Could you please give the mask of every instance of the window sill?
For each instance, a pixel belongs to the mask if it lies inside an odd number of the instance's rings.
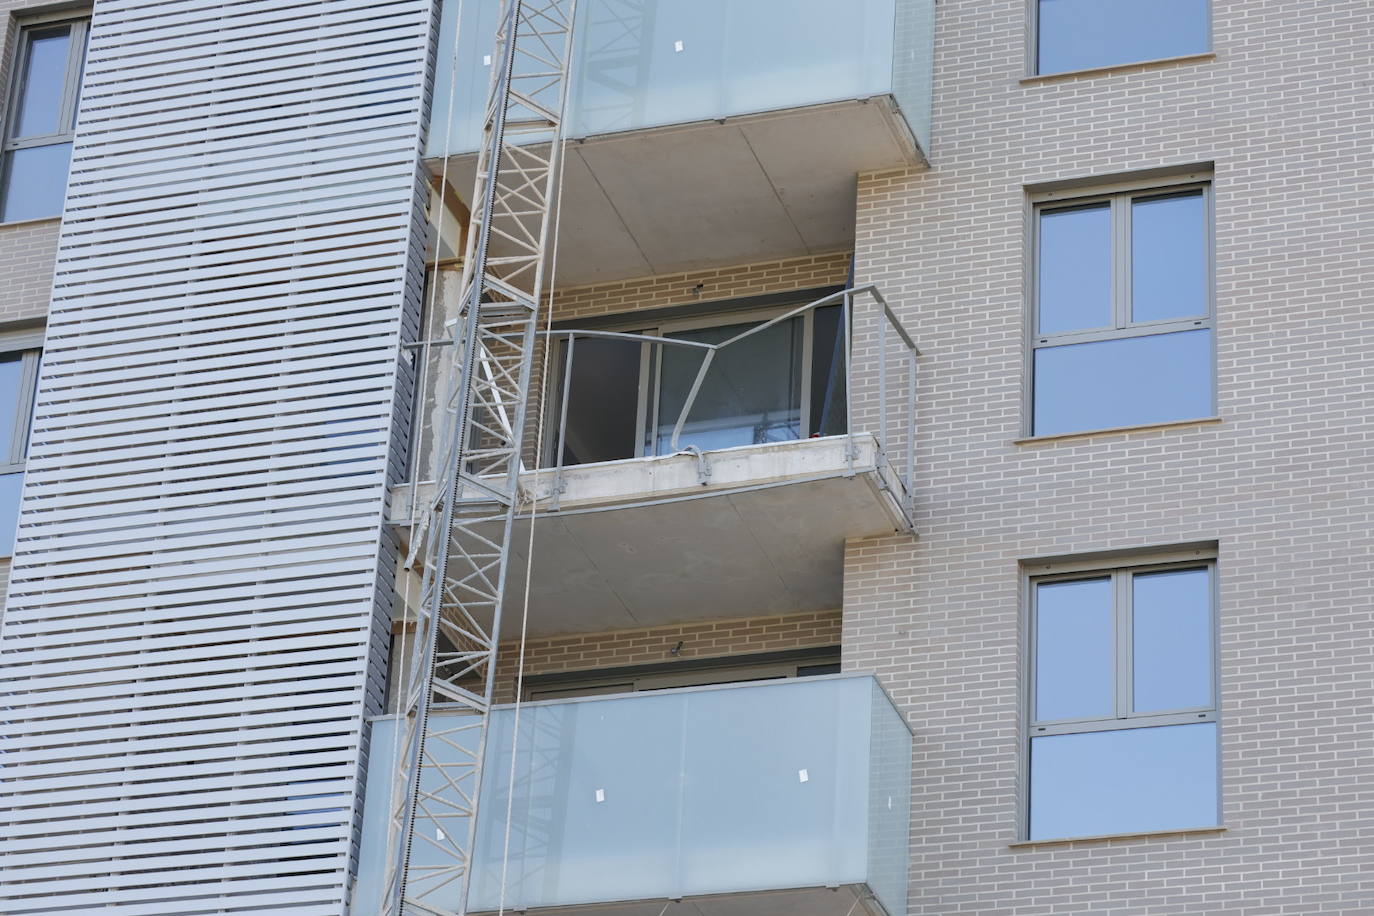
[[[55,223],[60,223],[63,217],[59,214],[54,216],[33,218],[21,220],[5,221],[0,221],[0,229]]]
[[[1008,844],[1009,848],[1015,849],[1062,845],[1074,843],[1112,840],[1220,834],[1227,831],[1227,826],[1215,826],[1156,831],[1083,836],[1054,839],[1019,841]]]
[[[1145,431],[1162,430],[1191,426],[1206,426],[1222,424],[1223,420],[1219,415],[1158,423],[1134,425],[1024,437],[1011,440],[1012,445],[1030,445],[1070,439],[1111,435]]]
[[[1140,61],[1046,74],[1038,74],[1024,77],[1019,80],[1020,85],[1034,85],[1082,77],[1109,74],[1125,70],[1158,68],[1176,64],[1214,60],[1218,57],[1214,51],[1198,53],[1144,61]]]

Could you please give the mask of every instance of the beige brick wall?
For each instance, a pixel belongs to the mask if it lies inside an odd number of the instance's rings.
[[[1374,153],[1374,6],[1367,0],[1214,0],[1215,59],[1024,84],[1024,0],[942,0],[939,6],[933,170],[866,176],[860,183],[857,234],[858,279],[880,281],[923,347],[917,492],[919,541],[887,537],[851,544],[847,555],[844,639],[845,666],[879,669],[916,729],[910,912],[915,916],[1067,914],[1374,914],[1374,534]],[[1018,560],[1030,557],[1206,540],[1219,542],[1224,833],[1017,848]],[[1215,162],[1220,423],[1018,445],[1023,371],[1025,184],[1198,162]]]
[[[559,321],[616,313],[810,288],[844,283],[848,275],[851,252],[842,252],[745,265],[733,265],[707,270],[642,278],[559,291],[554,298],[554,319]]]
[[[841,636],[841,615],[839,611],[709,621],[698,623],[531,640],[526,643],[525,676],[702,658],[707,658],[839,645]],[[519,653],[518,642],[502,644],[498,654],[497,702],[510,702],[515,698]],[[671,653],[680,641],[683,648],[675,655]]]

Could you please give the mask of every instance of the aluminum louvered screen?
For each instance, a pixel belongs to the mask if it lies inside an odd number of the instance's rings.
[[[366,716],[380,711],[395,555],[383,518],[386,487],[403,463],[411,369],[397,358],[399,340],[413,338],[422,277],[424,187],[417,162],[431,51],[431,2],[99,0],[94,17],[10,593],[0,630],[0,913],[118,913],[124,916],[223,913],[339,914],[345,910]]]

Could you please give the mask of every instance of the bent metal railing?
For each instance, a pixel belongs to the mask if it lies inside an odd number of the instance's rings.
[[[858,455],[854,436],[873,431],[878,444],[877,463],[892,468],[904,492],[894,495],[910,522],[913,517],[913,484],[915,469],[915,434],[918,360],[921,352],[874,283],[847,288],[779,314],[721,342],[712,343],[646,334],[578,329],[550,330],[539,332],[550,341],[566,341],[559,369],[562,381],[557,432],[552,462],[544,467],[553,472],[549,507],[556,510],[563,487],[563,473],[569,465],[565,460],[576,340],[594,338],[682,348],[700,352],[702,360],[673,426],[669,449],[670,454],[693,454],[697,459],[699,480],[707,484],[710,472],[702,448],[680,443],[684,429],[718,353],[771,328],[818,309],[839,305],[843,361],[846,462],[851,473]],[[863,415],[876,413],[877,431],[856,428],[856,388],[854,351],[856,318],[860,330],[873,334],[873,339],[864,338],[865,367],[876,364],[876,381],[864,384],[863,392],[876,394],[876,401]],[[895,340],[897,365],[888,360]],[[857,308],[860,302],[869,303],[872,310]],[[905,380],[905,397],[900,397],[900,383]],[[876,318],[876,330],[866,328]],[[809,378],[802,378],[803,388],[811,383]]]

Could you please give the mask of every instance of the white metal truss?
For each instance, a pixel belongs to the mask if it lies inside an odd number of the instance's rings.
[[[0,913],[184,916],[231,913],[339,916],[346,910],[368,716],[381,712],[397,545],[384,517],[387,489],[402,475],[412,368],[396,356],[418,321],[427,191],[419,160],[435,10],[430,0],[242,0],[99,0],[94,12],[8,601],[0,638]]]
[[[401,661],[398,773],[388,827],[390,856],[383,887],[382,913],[463,914],[465,910],[476,830],[476,814],[514,516],[517,507],[526,412],[558,190],[563,114],[567,99],[575,0],[505,0],[497,33],[493,75],[478,163],[455,343],[459,351],[443,394],[446,399],[435,496],[421,514],[423,580],[408,656]],[[445,827],[437,837],[414,837],[416,814]],[[429,718],[433,702],[449,704],[463,715]],[[439,741],[458,753],[426,754]],[[423,856],[412,856],[412,843],[427,843]]]

